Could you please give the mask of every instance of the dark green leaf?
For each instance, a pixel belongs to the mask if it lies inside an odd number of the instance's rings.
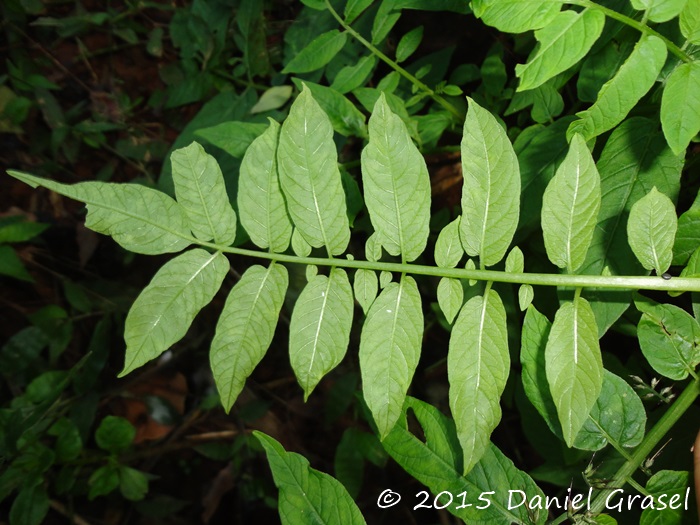
[[[95,441],[100,448],[111,453],[118,453],[128,448],[131,444],[136,434],[136,430],[129,421],[121,417],[113,416],[106,416],[101,422],[95,433]]]

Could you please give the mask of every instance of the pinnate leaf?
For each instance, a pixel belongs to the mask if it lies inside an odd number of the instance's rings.
[[[700,131],[700,61],[680,64],[667,79],[661,102],[661,121],[664,134],[672,150],[677,154],[683,153],[691,141]]]
[[[305,525],[311,523],[318,525],[365,525],[365,521],[356,505],[341,483],[329,475],[311,468],[307,459],[299,454],[288,452],[274,439],[258,431],[254,431],[254,435],[258,440],[265,451],[273,475],[274,481],[280,492],[278,503],[278,510],[283,525]]]
[[[402,119],[391,111],[382,92],[376,103],[369,124],[370,139],[361,156],[365,202],[379,242],[392,255],[402,255],[407,262],[415,260],[425,249],[429,232],[430,206],[430,182],[425,160],[413,143]]]
[[[403,276],[399,282],[389,283],[382,291],[370,308],[361,333],[359,356],[363,387],[363,396],[372,414],[382,439],[387,435],[401,414],[404,400],[420,357],[423,329],[423,315],[420,295],[415,280],[409,276]]]
[[[306,400],[321,379],[325,375],[340,363],[347,350],[352,322],[354,304],[352,290],[346,272],[339,268],[332,268],[328,277],[324,275],[317,275],[311,279],[298,298],[291,317],[289,342],[290,362],[299,383],[304,390]]]
[[[509,246],[518,223],[520,204],[520,174],[518,160],[505,131],[492,114],[468,97],[469,108],[464,126],[464,131],[461,147],[464,182],[461,201],[462,213],[460,224],[460,233],[463,246],[468,255],[480,257],[481,266],[492,266],[501,260]]]
[[[229,268],[228,259],[221,253],[211,254],[202,249],[194,249],[180,255],[163,265],[148,285],[139,295],[132,306],[126,318],[124,336],[127,347],[124,368],[119,375],[121,377],[160,355],[184,336],[197,313],[210,302],[220,287]]]
[[[542,209],[542,226],[547,254],[550,260],[557,266],[573,273],[583,264],[593,235],[601,202],[600,181],[598,172],[590,152],[583,138],[576,134],[571,141],[569,152],[545,190]]]
[[[280,311],[288,285],[288,274],[284,265],[272,264],[267,268],[257,265],[249,268],[230,292],[216,327],[215,334],[211,344],[210,359],[211,367],[224,409],[228,412],[243,388],[245,381],[260,361],[271,344]]]
[[[349,241],[350,231],[340,173],[337,163],[337,153],[333,138],[333,129],[327,116],[316,102],[308,88],[305,87],[292,105],[290,112],[281,129],[277,158],[281,186],[285,196],[289,213],[300,234],[309,245],[316,248],[325,246],[331,256],[344,253]]]
[[[177,252],[182,250],[192,242],[187,216],[181,205],[167,195],[159,191],[136,184],[122,184],[91,181],[68,185],[45,179],[17,171],[8,171],[9,174],[33,187],[41,186],[65,196],[85,203],[88,211],[85,225],[94,231],[112,236],[116,242],[126,249],[138,253],[150,255]]]
[[[203,241],[212,241],[223,246],[232,244],[236,234],[236,215],[229,201],[220,167],[214,157],[206,153],[200,144],[194,142],[188,146],[174,151],[171,155],[172,173],[177,201],[185,210],[194,236]]]
[[[277,165],[277,151],[280,127],[275,121],[270,120],[270,125],[262,135],[255,139],[246,152],[241,164],[238,191],[238,205],[241,223],[252,240],[258,247],[279,253],[285,251],[289,245],[292,233],[292,226],[280,186]]]
[[[632,206],[627,224],[628,242],[637,258],[647,270],[655,269],[658,275],[663,274],[670,267],[673,256],[673,248],[678,222],[673,202],[665,195],[653,187],[651,191]]]
[[[489,289],[484,296],[473,297],[463,307],[453,327],[450,339],[447,367],[448,371],[450,408],[455,420],[457,432],[464,456],[463,472],[468,473],[488,449],[490,435],[501,419],[500,397],[504,390],[510,367],[505,310],[498,293]]]
[[[598,339],[598,333],[594,315],[587,300],[579,297],[572,302],[566,302],[557,312],[547,342],[545,350],[546,376],[557,411],[564,439],[568,446],[573,446],[576,436],[584,424],[602,389],[603,377],[602,359]]]

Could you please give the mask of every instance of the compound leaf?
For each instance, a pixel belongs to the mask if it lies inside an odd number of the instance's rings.
[[[661,121],[664,134],[672,150],[677,154],[683,153],[691,141],[700,131],[700,60],[688,63],[684,63],[675,68],[666,81],[661,103]]]
[[[245,272],[229,294],[217,325],[210,352],[210,362],[215,381],[225,410],[229,411],[242,389],[246,380],[265,354],[272,340],[280,311],[288,285],[288,274],[284,265],[272,264],[267,268],[257,265],[252,266]]]
[[[603,377],[603,367],[595,318],[589,304],[585,299],[578,297],[560,307],[555,316],[545,349],[546,376],[562,429],[564,439],[569,447],[573,446],[576,436],[583,426],[602,389]]]
[[[415,260],[425,249],[429,232],[430,206],[430,182],[425,160],[413,143],[402,119],[391,111],[382,92],[376,103],[369,121],[369,142],[362,152],[361,160],[365,202],[378,240],[391,256],[402,255],[407,262]]]
[[[488,448],[491,433],[501,420],[500,397],[504,390],[510,366],[505,309],[497,292],[489,289],[484,296],[473,297],[463,307],[452,329],[447,364],[448,370],[450,409],[455,418],[457,432],[464,456],[463,472],[468,473],[481,458]]]
[[[492,114],[468,97],[469,110],[465,122],[461,148],[464,182],[461,201],[462,213],[460,224],[461,241],[467,254],[480,257],[481,266],[492,266],[501,260],[509,246],[518,223],[520,204],[520,174],[518,160],[505,131]]]
[[[191,229],[194,236],[203,241],[214,240],[217,244],[226,246],[233,243],[236,233],[236,216],[227,195],[222,172],[215,158],[207,154],[200,144],[194,142],[188,146],[174,151],[171,153],[172,175],[177,201],[184,209],[189,219]]]
[[[627,224],[628,242],[634,253],[646,270],[656,269],[657,275],[662,275],[670,267],[673,256],[673,248],[678,222],[673,202],[665,195],[653,187],[651,191],[632,206]]]
[[[252,432],[264,449],[272,472],[275,484],[279,490],[278,510],[283,525],[305,525],[311,523],[318,525],[365,525],[366,523],[355,503],[341,483],[329,475],[311,468],[307,459],[299,454],[288,452],[274,439],[258,431]]]
[[[601,202],[600,181],[598,172],[590,152],[583,138],[576,134],[571,141],[569,152],[545,190],[543,197],[542,216],[542,226],[546,251],[549,258],[555,265],[573,274],[583,263],[593,235]]]
[[[224,278],[229,269],[228,259],[221,253],[211,254],[202,249],[194,249],[180,255],[164,264],[136,299],[126,318],[124,336],[127,347],[124,367],[119,378],[157,357],[184,336],[197,313],[208,304],[219,289]]]
[[[324,275],[317,275],[310,280],[297,299],[290,322],[289,348],[291,365],[299,383],[304,390],[306,400],[323,376],[338,365],[344,357],[348,347],[354,306],[352,289],[345,271],[339,268],[332,268],[328,277]]]
[[[318,36],[290,60],[281,73],[307,73],[322,68],[332,60],[345,45],[347,38],[347,33],[334,29]]]
[[[370,308],[361,333],[359,356],[363,388],[363,395],[378,428],[381,439],[385,438],[400,416],[407,391],[419,360],[423,333],[423,315],[420,295],[415,280],[409,276],[403,276],[399,282],[391,282],[382,291]]]
[[[280,186],[277,165],[277,150],[281,125],[270,119],[270,125],[262,135],[255,139],[246,152],[241,165],[238,192],[238,206],[241,223],[252,240],[258,247],[279,253],[285,251],[289,245],[292,233],[292,226]]]
[[[350,231],[340,173],[337,163],[337,153],[333,138],[333,130],[328,117],[316,102],[308,88],[304,86],[303,90],[292,105],[290,112],[281,129],[277,158],[281,186],[285,196],[289,213],[300,234],[309,245],[317,248],[325,246],[331,256],[344,253],[349,241]]]
[[[45,179],[21,172],[9,170],[7,173],[33,187],[41,186],[65,196],[85,203],[88,211],[85,225],[94,231],[112,236],[116,242],[129,251],[150,255],[177,252],[188,246],[192,240],[187,216],[182,206],[169,196],[159,191],[136,184],[122,184],[91,181],[68,185]]]
[[[580,118],[570,125],[567,135],[570,137],[579,132],[587,141],[611,129],[621,122],[629,112],[649,90],[655,82],[665,63],[667,55],[667,47],[659,37],[644,35],[639,41],[630,55],[613,78],[604,84],[600,90],[596,102],[588,109],[576,115]]]
[[[601,12],[588,9],[580,13],[570,10],[559,12],[549,24],[535,32],[538,45],[526,64],[515,66],[516,74],[520,79],[519,92],[535,88],[574,65],[586,55],[601,34],[605,23],[605,15]]]

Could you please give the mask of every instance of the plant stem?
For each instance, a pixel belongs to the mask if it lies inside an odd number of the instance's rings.
[[[694,61],[691,57],[669,39],[643,23],[620,13],[589,0],[568,0],[566,3],[596,10],[603,12],[608,17],[618,21],[640,31],[641,33],[659,38],[663,41],[670,52],[682,61],[688,63]]]
[[[464,120],[465,115],[432,89],[392,60],[356,31],[348,24],[343,19],[333,8],[329,0],[325,0],[326,6],[331,14],[346,31],[361,43],[372,53],[413,84],[418,88],[428,94],[433,100],[455,116],[460,122]]]

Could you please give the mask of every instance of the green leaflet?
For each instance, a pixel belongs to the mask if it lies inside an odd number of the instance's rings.
[[[679,525],[684,522],[684,515],[688,517],[688,495],[687,490],[689,486],[690,472],[662,470],[653,475],[647,482],[646,489],[649,494],[653,496],[656,503],[656,508],[644,508],[640,520],[640,525]],[[674,500],[673,508],[668,504]],[[660,505],[663,501],[665,506]]]
[[[257,103],[251,108],[250,113],[253,114],[262,113],[281,108],[288,102],[292,95],[293,91],[293,87],[290,85],[272,86],[262,93]]]
[[[266,128],[264,124],[238,121],[222,122],[214,126],[197,130],[194,135],[219,148],[235,158],[241,158],[244,154],[249,146]]]
[[[524,284],[519,287],[518,294],[518,299],[519,307],[521,311],[525,311],[529,306],[532,302],[534,298],[534,290],[532,286],[528,284]]]
[[[383,92],[375,105],[369,124],[370,141],[362,152],[361,159],[365,201],[378,240],[388,253],[395,256],[400,254],[406,262],[414,261],[425,249],[429,232],[430,206],[430,182],[425,160],[413,143],[403,122],[388,106]]]
[[[630,0],[633,7],[638,10],[646,11],[649,20],[659,23],[668,21],[678,16],[683,9],[687,0]]]
[[[393,275],[391,272],[386,271],[381,271],[380,274],[379,280],[380,288],[384,289],[391,281],[392,283]]]
[[[479,18],[485,23],[505,32],[514,33],[521,33],[533,29],[538,29],[547,25],[554,19],[561,9],[563,2],[559,0],[472,0],[471,4],[474,15]]]
[[[571,124],[567,133],[569,137],[579,132],[587,141],[611,129],[621,122],[629,112],[649,90],[654,84],[666,61],[667,49],[663,41],[657,37],[645,35],[641,37],[631,54],[612,79],[604,84],[599,93],[596,102],[588,109],[576,115],[580,118]]]
[[[271,251],[277,253],[285,251],[289,245],[292,233],[292,225],[286,209],[286,205],[280,186],[277,167],[277,150],[281,126],[271,119],[268,129],[251,144],[246,153],[241,164],[237,199],[241,223],[253,242],[261,248],[265,249],[269,247]]]
[[[678,227],[673,250],[674,254],[673,265],[681,265],[686,263],[691,255],[700,245],[700,202],[697,198],[689,210],[682,214],[678,220]]]
[[[700,44],[700,0],[687,0],[685,7],[680,15],[679,21],[681,32],[689,42],[696,45]]]
[[[599,174],[584,139],[579,135],[575,135],[572,140],[568,154],[557,170],[556,174],[547,187],[543,196],[542,216],[541,220],[547,254],[550,260],[557,266],[565,269],[571,274],[583,265],[593,235],[601,201]]]
[[[459,229],[460,217],[457,218],[445,226],[440,232],[435,244],[434,256],[436,264],[442,268],[453,268],[458,265],[464,254],[459,235]]]
[[[677,154],[683,153],[691,141],[700,131],[700,61],[694,61],[689,63],[683,63],[676,67],[666,81],[661,103],[661,121],[664,134],[672,150]]]
[[[341,94],[347,93],[364,85],[370,75],[374,69],[377,63],[377,59],[375,55],[369,55],[362,57],[354,66],[347,66],[340,70],[333,80],[330,88]]]
[[[612,45],[605,45],[596,52],[590,53],[582,63],[578,76],[577,85],[578,98],[582,101],[591,102],[595,102],[602,86],[611,79],[630,54],[634,46],[634,42],[628,40],[624,40],[618,44]]]
[[[157,357],[184,336],[197,313],[208,304],[219,289],[224,278],[229,269],[228,259],[221,253],[210,254],[202,249],[192,249],[169,261],[161,267],[148,285],[139,295],[133,304],[126,318],[124,336],[126,344],[125,366],[118,376],[121,377]]]
[[[442,277],[438,285],[437,292],[438,303],[447,320],[447,322],[451,324],[462,306],[464,297],[464,291],[460,280]]]
[[[32,277],[24,266],[16,251],[11,246],[5,245],[0,245],[0,275],[4,275],[29,282],[34,282]]]
[[[345,20],[348,24],[350,24],[355,21],[360,14],[372,4],[374,0],[348,0],[344,10]]]
[[[8,516],[10,525],[39,525],[43,522],[48,512],[50,504],[49,497],[42,483],[35,485],[27,484],[20,489],[13,503]]]
[[[229,201],[221,170],[216,160],[205,152],[200,144],[194,142],[188,146],[177,150],[171,154],[172,174],[177,201],[182,205],[189,219],[191,229],[194,236],[203,241],[209,241],[213,239],[216,244],[226,246],[233,243],[236,233],[236,215]]]
[[[286,198],[288,210],[296,228],[307,243],[316,248],[325,246],[330,255],[338,255],[344,252],[349,242],[350,232],[340,174],[337,164],[337,154],[331,124],[327,116],[313,98],[309,88],[305,87],[292,105],[289,115],[282,126],[279,141],[277,160],[281,186]]]
[[[299,454],[288,452],[274,439],[258,431],[254,431],[253,435],[257,438],[265,451],[273,475],[274,481],[280,492],[278,503],[278,510],[283,525],[307,525],[311,523],[315,525],[358,525],[366,523],[355,503],[341,483],[329,475],[311,468],[307,459]]]
[[[243,388],[246,380],[265,354],[272,340],[280,311],[288,285],[288,273],[284,266],[272,263],[268,268],[257,265],[252,266],[245,272],[229,294],[218,321],[210,352],[210,364],[224,409],[228,412]]]
[[[521,249],[519,247],[515,246],[509,253],[506,259],[505,266],[505,271],[509,273],[524,273],[524,256]]]
[[[290,73],[305,73],[317,70],[323,67],[331,61],[340,50],[344,47],[347,40],[347,33],[334,29],[318,36],[296,55],[290,61],[281,72],[285,74]]]
[[[645,357],[651,366],[657,373],[674,380],[684,380],[689,374],[696,378],[695,368],[700,362],[700,348],[697,343],[700,339],[700,326],[696,320],[684,310],[673,305],[667,304],[661,304],[645,309],[642,317],[639,322],[637,330],[640,346]]]
[[[370,307],[376,298],[379,286],[376,272],[365,269],[358,269],[355,273],[353,287],[355,297],[362,308],[362,309],[366,316]]]
[[[410,57],[416,50],[422,41],[423,35],[423,26],[419,26],[403,35],[398,44],[396,50],[396,61],[399,63],[404,61]]]
[[[637,258],[647,270],[655,269],[658,276],[670,268],[673,256],[672,251],[677,228],[677,220],[674,203],[665,195],[653,187],[649,193],[634,204],[631,209],[627,226],[628,240],[629,244]]]
[[[470,256],[479,256],[481,267],[494,265],[501,260],[509,246],[518,223],[520,203],[520,174],[518,160],[505,131],[492,114],[468,97],[469,110],[465,122],[461,148],[464,182],[461,201],[462,215],[460,226],[461,239],[465,250]]]
[[[84,182],[71,185],[63,184],[9,169],[7,173],[33,187],[42,186],[62,195],[85,203],[88,211],[85,225],[94,231],[112,236],[116,242],[126,249],[138,253],[150,255],[177,252],[188,246],[192,241],[187,217],[183,208],[169,196],[159,191],[136,184],[123,184],[96,182]]]
[[[569,447],[573,446],[576,436],[584,424],[602,389],[603,377],[603,368],[595,319],[589,304],[585,299],[578,297],[572,302],[564,303],[557,312],[545,347],[546,376],[557,411],[564,439]]]
[[[598,221],[586,259],[579,273],[595,275],[601,275],[606,267],[615,275],[635,275],[643,271],[627,242],[627,232],[628,214],[634,204],[655,186],[673,200],[677,198],[680,187],[680,176],[684,160],[671,151],[658,127],[658,122],[650,119],[635,117],[625,121],[612,132],[597,163],[597,167],[600,173],[602,198]],[[631,299],[629,292],[610,290],[595,290],[587,289],[583,294],[589,301],[595,313],[601,337],[628,307]]]
[[[484,296],[473,297],[463,307],[452,329],[447,363],[448,371],[450,408],[455,420],[457,432],[464,456],[463,472],[468,473],[481,458],[488,448],[491,433],[501,420],[500,397],[504,390],[510,366],[505,309],[497,292],[489,289]]]
[[[339,268],[332,268],[329,276],[317,275],[311,279],[298,298],[291,317],[289,342],[290,362],[299,383],[304,390],[305,401],[321,379],[341,362],[347,350],[352,322],[354,303],[352,289],[345,271]]]
[[[516,65],[516,74],[520,79],[519,92],[535,88],[574,65],[586,55],[601,34],[605,23],[605,15],[599,11],[587,9],[580,13],[570,10],[559,12],[549,24],[535,32],[535,37],[539,43],[525,65]]]
[[[577,436],[574,444],[575,448],[594,451],[599,450],[609,443],[613,444],[617,449],[634,447],[641,443],[644,436],[647,418],[643,403],[632,387],[623,379],[604,369],[602,390],[587,419]]]
[[[534,305],[529,305],[524,319],[522,331],[520,359],[522,366],[522,382],[526,396],[544,419],[553,434],[561,437],[561,426],[558,419],[556,406],[553,401],[546,375],[545,352],[546,345],[551,329],[551,324],[547,317],[539,312]]]
[[[368,313],[361,334],[359,354],[364,399],[373,415],[381,439],[385,438],[392,428],[401,414],[404,400],[420,357],[423,329],[423,315],[420,295],[415,280],[409,276],[402,276],[400,282],[389,283],[375,300]]]
[[[471,525],[543,525],[547,517],[547,511],[535,509],[529,512],[526,505],[517,505],[522,497],[514,493],[512,509],[508,504],[508,494],[502,493],[504,486],[525,492],[529,498],[544,496],[541,490],[527,474],[517,469],[509,459],[494,445],[489,443],[488,447],[479,463],[464,477],[461,471],[461,452],[454,422],[442,414],[436,407],[407,396],[404,410],[401,417],[391,432],[382,443],[386,451],[413,477],[428,487],[434,496],[446,490],[454,495],[454,503],[446,507],[448,511]],[[409,431],[406,416],[408,410],[412,411],[422,428],[424,439],[417,437]],[[466,492],[464,507],[460,496],[462,492]]]

